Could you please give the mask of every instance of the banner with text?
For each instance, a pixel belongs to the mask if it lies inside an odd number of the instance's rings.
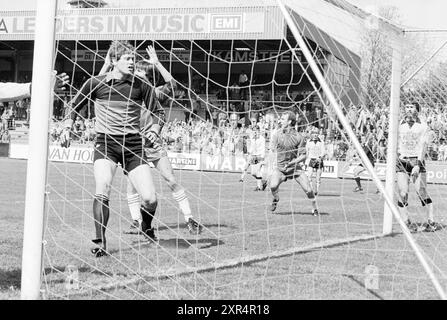
[[[284,22],[277,7],[268,7],[272,10],[264,10],[260,8],[225,8],[211,8],[205,11],[198,8],[183,8],[183,10],[165,8],[161,9],[143,9],[103,8],[99,9],[59,11],[56,18],[56,40],[102,40],[123,39],[130,40],[137,39],[176,40],[199,39],[278,39],[284,36]],[[36,24],[34,11],[5,12],[0,10],[0,40],[25,40],[34,38]]]
[[[247,161],[245,157],[239,155],[233,156],[207,155],[195,153],[180,153],[168,152],[168,157],[174,169],[187,170],[198,170],[220,172],[236,172],[240,173],[245,168]],[[88,147],[77,147],[63,148],[52,144],[49,148],[48,157],[50,161],[60,162],[81,163],[93,163],[94,148]],[[322,177],[327,178],[353,178],[356,165],[351,164],[347,162],[335,161],[325,161]],[[427,182],[437,184],[447,184],[447,162],[429,162],[427,164]],[[15,144],[13,143],[9,145],[9,158],[18,159],[27,159],[29,146],[25,144]],[[385,181],[386,173],[386,163],[376,163],[375,169],[380,179]],[[372,179],[366,170],[359,175],[363,179]]]
[[[427,183],[443,184],[447,183],[447,162],[438,162],[426,161],[427,177]],[[353,178],[354,169],[356,165],[349,164],[346,162],[339,162],[341,168],[341,172],[340,177],[347,178]],[[376,172],[381,180],[385,180],[386,176],[386,163],[376,163],[375,168]],[[370,173],[365,170],[359,175],[363,179],[371,179]]]
[[[173,168],[176,169],[198,170],[200,170],[201,165],[200,167],[201,159],[200,154],[177,153],[170,152],[168,152],[168,157],[170,161]]]
[[[77,147],[63,148],[56,145],[52,145],[49,147],[48,160],[58,162],[83,163],[93,163],[94,149],[90,147]],[[168,152],[168,157],[174,169],[179,169],[200,170],[200,154],[174,153]],[[29,146],[25,144],[11,144],[8,157],[16,159],[28,159]]]

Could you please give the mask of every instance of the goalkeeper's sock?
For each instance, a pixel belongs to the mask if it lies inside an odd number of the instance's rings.
[[[96,240],[101,240],[104,247],[106,243],[105,236],[106,227],[109,219],[109,199],[106,195],[96,194],[94,198],[93,206],[94,226],[95,224]]]
[[[151,207],[146,207],[143,205],[141,206],[140,211],[142,218],[141,228],[144,233],[147,230],[152,228],[152,221],[155,215],[157,205],[156,201],[155,204]]]
[[[355,179],[356,185],[357,183],[358,188],[362,188],[360,180],[360,177],[356,177]]]
[[[141,224],[142,220],[141,211],[140,213],[141,204],[140,197],[138,193],[136,194],[132,194],[134,195],[128,194],[127,197],[128,205],[132,220],[137,221]]]
[[[180,189],[179,191],[173,192],[172,191],[173,198],[177,201],[180,208],[184,216],[185,221],[188,222],[191,217],[192,219],[192,215],[190,205],[184,189]]]

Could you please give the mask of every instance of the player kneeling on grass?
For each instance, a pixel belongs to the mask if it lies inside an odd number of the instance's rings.
[[[427,211],[427,221],[424,225],[424,231],[433,232],[442,228],[441,224],[434,222],[433,204],[431,199],[427,192],[427,176],[425,164],[425,157],[427,149],[428,129],[427,125],[421,122],[418,117],[419,107],[418,105],[409,104],[405,106],[404,120],[399,127],[398,146],[398,155],[396,173],[397,171],[397,183],[399,195],[398,207],[402,218],[406,223],[408,228],[413,232],[418,231],[418,225],[410,220],[407,211],[408,202],[409,184],[411,180],[414,183],[416,191],[422,205]]]
[[[312,190],[314,190],[314,195],[318,195],[321,183],[321,177],[323,170],[324,166],[323,159],[325,155],[325,150],[323,142],[319,139],[318,135],[318,131],[313,131],[311,135],[311,140],[308,141],[306,145],[306,158],[307,174],[312,185],[312,176],[314,171],[316,174],[316,188]]]
[[[316,216],[319,214],[316,203],[315,196],[308,177],[302,169],[300,163],[304,161],[306,157],[305,148],[305,141],[303,136],[295,130],[296,116],[294,112],[290,111],[286,111],[281,115],[280,122],[280,128],[272,134],[270,146],[270,152],[276,153],[276,164],[273,168],[270,178],[270,188],[273,196],[273,200],[270,209],[272,212],[276,210],[279,199],[279,187],[281,183],[293,178],[300,185],[312,204],[313,209],[312,214]]]
[[[67,130],[71,129],[74,120],[80,111],[89,101],[93,101],[96,117],[95,130],[97,134],[95,143],[94,158],[94,174],[96,190],[93,205],[93,211],[95,231],[94,248],[90,251],[97,257],[107,255],[106,239],[105,234],[109,218],[109,200],[113,178],[116,172],[117,164],[121,164],[124,172],[141,197],[142,233],[150,240],[156,240],[152,222],[157,206],[157,198],[150,168],[146,161],[143,148],[143,140],[140,133],[140,122],[142,106],[146,107],[153,116],[155,120],[147,139],[154,142],[164,123],[165,113],[155,99],[154,87],[134,76],[135,49],[130,43],[123,41],[114,41],[111,45],[109,52],[113,69],[109,72],[93,77],[86,81],[72,101],[69,117],[66,124]],[[166,84],[166,91],[171,90],[171,84]]]
[[[250,142],[248,153],[249,154],[248,161],[247,165],[242,174],[240,181],[243,181],[245,175],[249,166],[251,169],[251,175],[257,180],[257,185],[254,191],[263,191],[267,186],[267,182],[264,178],[265,164],[265,152],[266,144],[265,139],[260,132],[259,127],[255,126],[253,133],[253,137]]]
[[[152,144],[149,139],[145,139],[145,151],[148,162],[152,162],[155,167],[167,183],[184,216],[187,228],[191,234],[200,234],[203,228],[192,216],[188,198],[183,187],[178,184],[166,151],[163,147],[161,137],[157,135],[155,140]],[[143,81],[149,81],[150,75],[154,70],[154,66],[161,75],[166,83],[173,82],[172,76],[159,62],[154,52],[149,47],[148,52],[151,59],[142,61],[136,64],[136,75],[143,79]],[[133,230],[139,227],[142,221],[140,210],[141,199],[136,189],[128,179],[127,194],[128,204],[131,215],[134,222],[129,233],[133,233]],[[154,122],[151,113],[142,111],[141,126],[143,137],[150,135]],[[167,94],[163,92],[164,86],[156,88],[155,92],[158,102],[156,103],[161,103],[168,100]]]

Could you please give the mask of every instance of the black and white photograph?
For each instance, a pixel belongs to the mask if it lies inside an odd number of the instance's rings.
[[[174,302],[168,309],[178,318],[273,318],[285,302],[336,300],[447,300],[447,19],[447,1],[439,0],[0,0],[0,300],[110,300]]]

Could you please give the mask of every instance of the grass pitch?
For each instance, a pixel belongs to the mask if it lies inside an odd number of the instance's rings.
[[[119,168],[115,177],[110,201],[111,211],[107,235],[110,256],[97,259],[90,254],[91,239],[94,234],[92,215],[92,199],[94,192],[93,167],[89,165],[50,163],[49,168],[44,244],[44,273],[42,285],[43,297],[49,299],[438,299],[434,289],[396,223],[393,236],[373,238],[382,231],[383,199],[375,193],[375,186],[370,182],[363,182],[365,192],[353,193],[354,181],[346,179],[324,179],[318,200],[321,216],[311,216],[311,205],[298,185],[289,180],[280,187],[280,202],[274,215],[268,209],[271,199],[270,191],[254,192],[255,180],[249,176],[240,184],[239,174],[183,171],[176,171],[177,178],[187,191],[194,216],[204,224],[205,230],[200,236],[190,235],[185,228],[184,220],[168,188],[157,172],[153,170],[159,201],[156,224],[160,240],[158,245],[148,243],[141,235],[126,234],[131,221],[127,207],[125,178]],[[20,297],[21,257],[22,252],[26,167],[26,161],[0,158],[0,200],[2,204],[0,214],[0,299],[16,299]],[[435,265],[434,269],[442,284],[447,288],[447,229],[431,233],[420,232],[414,235],[418,243]],[[446,222],[447,186],[429,185],[435,208],[435,217],[442,223]],[[416,220],[423,223],[425,216],[416,197],[411,194],[409,211]],[[355,242],[337,244],[334,239],[358,238]],[[361,238],[365,235],[370,236],[369,240]]]

